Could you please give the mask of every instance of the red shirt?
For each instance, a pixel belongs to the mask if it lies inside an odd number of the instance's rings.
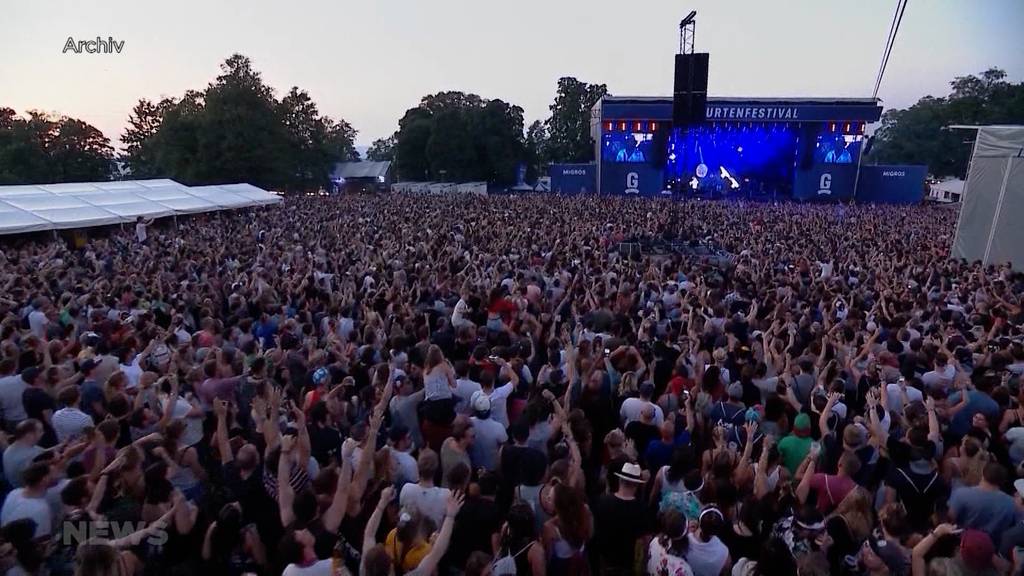
[[[817,505],[818,511],[825,515],[833,511],[844,498],[856,487],[856,483],[850,478],[846,476],[834,475],[830,475],[819,473],[815,473],[812,477],[811,482],[811,486],[817,493]]]

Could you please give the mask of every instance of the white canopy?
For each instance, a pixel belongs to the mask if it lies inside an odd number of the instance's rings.
[[[138,217],[153,218],[273,204],[280,202],[281,197],[246,183],[211,186],[189,187],[167,179],[36,185],[0,186],[0,235],[32,232],[56,229],[71,229],[131,222]]]

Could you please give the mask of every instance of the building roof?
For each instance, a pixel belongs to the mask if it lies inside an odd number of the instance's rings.
[[[336,164],[331,174],[331,180],[348,179],[375,178],[386,177],[390,169],[391,165],[391,161],[372,162],[374,161],[360,161],[358,162],[345,162]]]
[[[235,184],[195,187],[189,187],[167,179],[80,183],[67,183],[35,185],[0,186],[0,235],[60,229],[72,229],[132,222],[138,217],[153,218],[279,203],[279,196],[248,184]]]

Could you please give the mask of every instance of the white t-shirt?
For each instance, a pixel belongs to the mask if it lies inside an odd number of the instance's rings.
[[[886,388],[888,399],[889,409],[899,411],[904,407],[899,384],[893,383],[889,383]],[[921,391],[911,386],[906,386],[906,392],[909,402],[923,401],[923,395]]]
[[[491,419],[501,424],[503,427],[508,428],[509,424],[507,412],[507,399],[515,389],[511,381],[504,385],[495,389],[489,394],[481,390],[473,394],[470,399],[471,406],[476,396],[481,394],[489,397],[491,405]]]
[[[137,387],[139,383],[139,379],[143,372],[142,368],[141,368],[138,355],[137,354],[130,364],[121,364],[119,368],[125,375],[127,379],[126,389],[132,389]]]
[[[660,407],[653,403],[639,398],[627,398],[623,403],[620,409],[620,419],[623,427],[634,421],[638,421],[644,408],[649,405],[654,407],[654,425],[659,426],[663,423],[664,418],[663,413]]]
[[[23,488],[18,488],[8,494],[0,511],[0,526],[6,526],[17,519],[32,518],[36,523],[35,537],[50,536],[52,529],[51,512],[50,507],[45,497],[25,497]]]
[[[14,374],[0,378],[0,415],[5,421],[13,423],[22,421],[27,418],[24,408],[22,397],[27,385],[20,375]]]
[[[944,388],[951,385],[956,374],[955,368],[951,365],[947,364],[941,371],[933,370],[922,375],[922,382],[929,388],[933,388],[940,387]]]
[[[140,242],[144,242],[147,238],[147,228],[145,223],[137,222],[135,227],[137,240]]]
[[[454,308],[451,319],[451,324],[456,327],[466,324],[465,316],[471,311],[465,300],[460,298],[455,307]]]
[[[417,511],[424,517],[429,517],[434,521],[436,526],[440,526],[443,521],[450,491],[446,488],[437,487],[425,488],[415,483],[403,485],[400,493],[399,502],[402,510]]]
[[[46,338],[46,327],[49,322],[44,312],[40,310],[34,310],[28,314],[28,321],[32,334],[40,338]]]
[[[332,569],[332,559],[328,559],[320,560],[309,566],[303,567],[296,564],[288,564],[286,568],[282,571],[282,576],[330,576]]]

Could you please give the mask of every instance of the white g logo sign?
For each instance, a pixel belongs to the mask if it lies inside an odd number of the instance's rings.
[[[639,192],[638,188],[639,184],[639,177],[638,173],[634,172],[629,172],[626,177],[626,187],[625,194],[638,194]]]
[[[818,195],[831,195],[831,189],[830,191],[832,177],[830,173],[823,173],[820,178],[819,185],[819,189],[817,192]]]

